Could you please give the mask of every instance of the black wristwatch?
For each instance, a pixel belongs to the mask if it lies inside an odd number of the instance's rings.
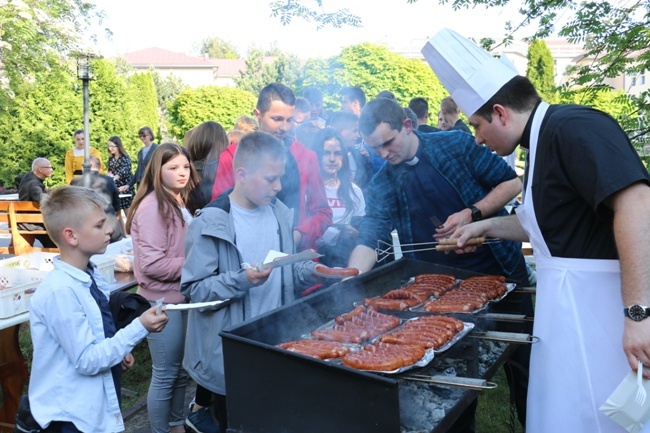
[[[475,206],[474,207],[473,205],[468,208],[471,210],[472,221],[474,222],[482,220],[483,218],[482,212]]]
[[[650,308],[636,304],[624,309],[625,316],[635,321],[641,321],[645,319],[650,316]]]

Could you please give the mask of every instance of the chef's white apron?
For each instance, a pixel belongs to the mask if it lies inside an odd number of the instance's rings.
[[[528,171],[524,203],[516,211],[522,227],[528,234],[534,253],[537,272],[537,289],[534,328],[534,334],[541,340],[532,346],[529,387],[527,405],[527,433],[586,433],[625,432],[623,428],[597,410],[630,370],[622,348],[624,318],[621,292],[620,266],[618,260],[571,259],[551,256],[536,219],[533,203],[532,186],[540,126],[549,105],[543,102],[536,111],[531,130]],[[647,425],[642,432],[650,432]]]

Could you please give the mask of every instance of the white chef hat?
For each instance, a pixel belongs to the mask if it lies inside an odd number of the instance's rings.
[[[482,48],[452,30],[442,29],[428,41],[421,51],[432,69],[458,106],[467,116],[471,116],[493,96],[497,93],[500,88],[518,74],[512,64],[508,65],[492,56]]]

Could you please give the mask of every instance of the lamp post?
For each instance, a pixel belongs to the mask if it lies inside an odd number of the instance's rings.
[[[84,127],[84,161],[82,165],[83,169],[83,182],[84,186],[89,188],[91,185],[91,164],[89,158],[90,154],[89,135],[89,81],[95,79],[93,74],[92,59],[99,58],[100,57],[91,53],[79,53],[77,56],[77,75],[83,84],[83,105]]]

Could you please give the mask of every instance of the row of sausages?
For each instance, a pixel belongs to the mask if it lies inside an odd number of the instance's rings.
[[[363,304],[382,310],[404,311],[417,306],[424,304],[424,310],[428,312],[441,313],[468,313],[482,308],[489,301],[497,299],[504,295],[508,290],[503,276],[481,276],[473,277],[463,280],[456,286],[456,279],[453,275],[437,274],[424,274],[416,277],[414,282],[402,288],[390,291],[383,296],[365,299]]]
[[[480,276],[466,279],[460,282],[459,286],[445,293],[436,299],[425,303],[424,308],[425,312],[440,313],[469,313],[480,309],[484,307],[488,301],[494,300],[498,299],[507,293],[507,287],[505,283],[505,278],[501,276]]]
[[[332,329],[316,330],[311,333],[312,340],[301,340],[278,344],[277,347],[321,359],[342,358],[343,365],[363,370],[378,371],[393,371],[403,367],[412,365],[424,357],[426,350],[435,350],[442,347],[464,328],[464,323],[458,319],[441,316],[422,317],[408,321],[394,332],[390,332],[399,326],[400,320],[396,317],[377,312],[374,308],[359,306],[350,312],[337,317]],[[352,350],[348,343],[361,343],[378,337],[377,341],[357,350]]]

